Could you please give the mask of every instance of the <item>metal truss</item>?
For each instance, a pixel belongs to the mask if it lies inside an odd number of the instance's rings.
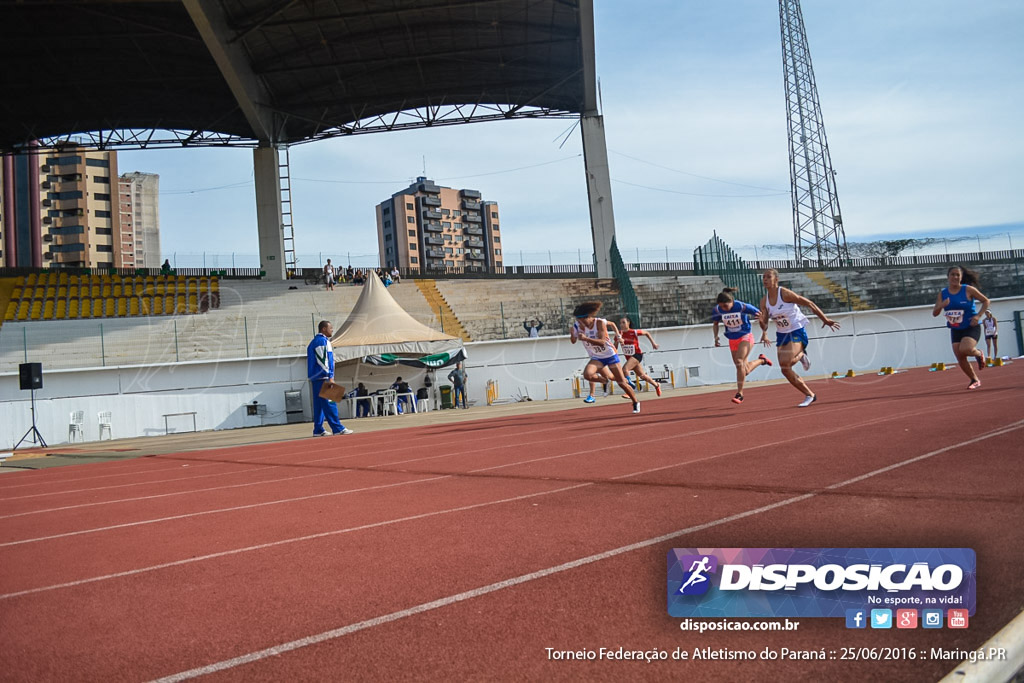
[[[820,267],[834,266],[849,258],[837,192],[826,137],[799,0],[779,0],[785,87],[794,229],[795,260],[817,260]]]
[[[563,110],[515,105],[476,104],[472,105],[443,105],[418,108],[366,118],[356,122],[333,126],[327,121],[318,121],[324,127],[322,131],[308,138],[289,142],[295,144],[342,136],[472,123],[486,121],[535,118],[577,118],[580,114]],[[154,129],[131,129],[82,132],[38,139],[38,147],[24,147],[11,151],[17,154],[32,154],[39,150],[76,146],[101,150],[178,148],[183,147],[231,147],[254,148],[259,146],[259,140],[215,132]],[[281,117],[290,117],[282,112],[278,112]]]

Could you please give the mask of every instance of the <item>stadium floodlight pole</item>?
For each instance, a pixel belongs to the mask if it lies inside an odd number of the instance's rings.
[[[785,88],[794,228],[794,256],[797,261],[816,259],[819,267],[842,264],[849,256],[825,131],[799,0],[780,0],[779,4]]]

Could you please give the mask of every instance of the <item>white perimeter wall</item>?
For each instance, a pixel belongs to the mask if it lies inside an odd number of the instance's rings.
[[[301,389],[306,420],[311,415],[305,356],[73,370],[47,371],[44,363],[44,388],[36,393],[36,424],[49,445],[67,443],[70,412],[84,409],[86,441],[98,439],[97,412],[111,410],[114,438],[164,434],[164,413],[195,412],[198,431],[286,423],[284,391]],[[809,354],[812,360],[811,375],[828,375],[835,371],[876,372],[881,366],[906,367],[925,366],[937,361],[955,362],[943,319],[931,317],[931,306],[834,315],[843,327],[839,332],[824,331],[814,317],[811,321]],[[572,397],[572,375],[585,365],[585,351],[565,336],[472,343],[467,346],[470,399],[484,406],[486,380],[496,380],[501,398],[527,392],[535,400],[551,399]],[[715,348],[710,324],[654,330],[660,350],[645,353],[645,363],[658,369],[667,364],[675,370],[676,387],[734,383],[735,372],[723,331],[723,347]],[[31,425],[29,392],[19,390],[18,373],[0,375],[0,449],[12,448]],[[1018,356],[1012,311],[1024,309],[1024,296],[993,301],[993,311],[999,321],[1001,356]],[[358,379],[372,389],[389,383],[400,374],[416,389],[422,386],[422,372],[406,368],[361,368]],[[168,418],[172,433],[192,430],[191,416]],[[770,369],[760,368],[750,375],[750,381],[782,378],[777,365]],[[245,405],[254,401],[267,406],[266,416],[247,416]],[[338,380],[350,387],[351,374],[339,369]],[[444,372],[438,372],[439,383],[447,383]],[[775,361],[775,349],[764,351]],[[764,350],[758,345],[751,357]]]

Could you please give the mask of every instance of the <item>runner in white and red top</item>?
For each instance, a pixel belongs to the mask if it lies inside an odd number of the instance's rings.
[[[619,323],[619,332],[621,341],[619,347],[626,360],[623,370],[628,379],[630,372],[636,371],[639,378],[653,385],[658,396],[662,396],[662,390],[659,383],[647,374],[643,365],[643,352],[639,342],[639,337],[644,336],[648,337],[654,350],[659,349],[652,335],[645,330],[631,328],[632,322],[629,317],[623,316]]]
[[[578,341],[582,342],[590,358],[584,370],[584,380],[603,382],[602,371],[607,369],[615,380],[623,390],[627,398],[631,400],[634,414],[640,413],[640,405],[637,397],[628,383],[624,374],[613,341],[609,335],[607,320],[596,317],[603,303],[600,302],[586,302],[577,306],[573,313],[575,320],[570,331],[570,341],[574,344]]]

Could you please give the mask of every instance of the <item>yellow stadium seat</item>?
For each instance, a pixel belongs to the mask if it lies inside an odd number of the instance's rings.
[[[187,304],[186,295],[182,294],[178,294],[176,298],[176,314],[181,315],[185,314],[187,310]]]
[[[69,278],[68,273],[60,273],[58,276],[58,284],[63,285],[68,284]]]
[[[80,280],[80,276],[76,275],[71,275],[70,278],[70,284],[75,285],[79,284]]]
[[[116,300],[116,310],[118,316],[123,317],[127,315],[128,308],[127,299],[122,297]]]
[[[101,288],[99,284],[93,283],[90,287],[90,296],[94,299],[98,298],[102,296]]]
[[[68,306],[68,317],[72,319],[77,319],[79,316],[79,301],[76,299],[70,299]]]
[[[57,290],[56,286],[48,285],[45,291],[45,298],[49,299],[56,298]]]
[[[105,297],[104,300],[104,313],[105,317],[114,317],[116,314],[116,302],[113,298]]]
[[[32,285],[34,286],[37,280],[37,274],[33,273],[27,276],[26,280],[26,284],[28,285]]]
[[[57,273],[48,273],[47,276],[46,281],[48,285],[55,285],[57,282]]]
[[[159,296],[152,299],[152,304],[151,315],[163,315],[164,311],[164,306],[163,308],[164,301],[163,297]]]
[[[43,319],[47,320],[51,320],[54,318],[55,306],[55,302],[52,300],[50,300],[45,303],[43,311]]]
[[[100,296],[106,298],[111,296],[111,285],[108,283],[104,283],[101,288],[101,292]]]
[[[36,299],[41,299],[45,298],[46,292],[46,287],[43,285],[37,285],[34,290],[33,297]]]
[[[58,300],[56,307],[56,313],[55,315],[56,319],[61,320],[65,319],[67,316],[67,302],[64,300]]]
[[[155,288],[154,284],[150,283],[146,283],[144,287],[144,295],[148,297],[152,297],[155,293]]]
[[[115,284],[112,289],[112,296],[116,298],[120,298],[123,294],[123,289],[121,284]]]
[[[9,302],[5,316],[5,321],[9,321],[14,320],[17,314],[18,307],[18,303],[13,300]]]
[[[68,296],[72,299],[78,299],[80,296],[79,288],[76,284],[72,284],[68,289]]]
[[[104,317],[104,301],[101,299],[96,299],[92,301],[92,311],[93,317]]]
[[[84,319],[92,317],[92,309],[91,304],[89,299],[82,299],[80,307],[80,317]]]
[[[66,285],[62,285],[58,287],[57,294],[57,298],[62,299],[66,299],[68,294],[68,289]]]
[[[219,278],[212,278],[211,281],[211,291],[215,291],[213,292],[219,291]]]
[[[137,297],[132,297],[128,300],[129,306],[129,316],[138,316],[140,313],[139,301]]]
[[[21,286],[17,286],[12,290],[11,300],[14,301],[20,300],[23,290]]]

